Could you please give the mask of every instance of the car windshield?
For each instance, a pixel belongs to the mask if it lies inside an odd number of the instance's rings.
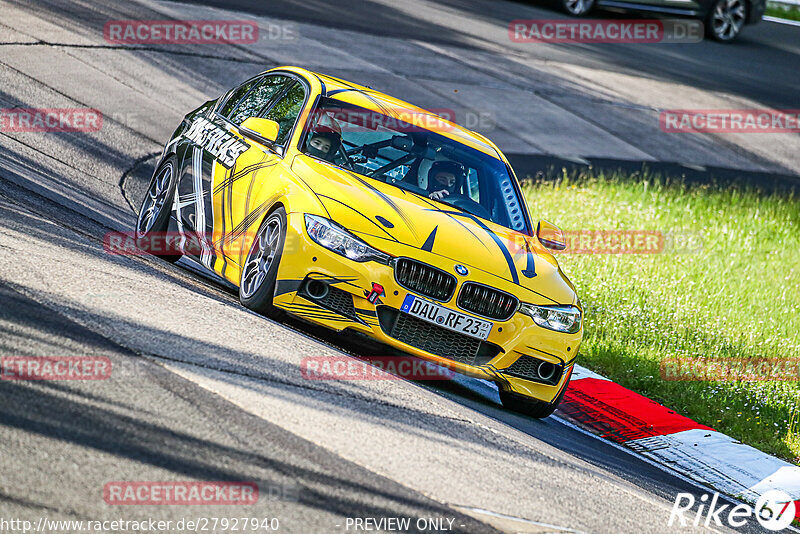
[[[355,173],[386,183],[517,231],[528,232],[528,226],[518,189],[506,165],[502,160],[425,128],[425,124],[436,123],[439,130],[452,126],[434,116],[416,114],[416,119],[409,122],[323,97],[307,123],[303,146],[304,152]]]

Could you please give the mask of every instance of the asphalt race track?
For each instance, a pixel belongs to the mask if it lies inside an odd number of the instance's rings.
[[[453,532],[671,532],[669,513],[679,491],[700,495],[708,490],[578,429],[556,416],[537,422],[505,411],[492,384],[466,378],[445,382],[303,380],[298,366],[303,357],[368,354],[381,349],[295,322],[277,323],[244,310],[234,293],[183,259],[176,267],[152,256],[116,256],[103,252],[105,234],[134,228],[137,207],[161,148],[185,113],[257,72],[282,64],[294,64],[360,82],[426,107],[454,109],[457,118],[492,138],[511,157],[528,163],[518,174],[536,174],[540,162],[620,161],[627,165],[662,164],[708,174],[719,168],[732,180],[753,173],[792,182],[800,172],[800,135],[668,134],[659,129],[658,111],[676,108],[800,108],[800,28],[765,22],[748,28],[737,44],[625,45],[523,45],[508,42],[509,20],[562,17],[546,3],[495,1],[246,1],[160,2],[0,1],[0,108],[92,107],[103,112],[103,127],[95,132],[51,133],[0,131],[0,356],[107,356],[115,363],[110,380],[85,382],[0,382],[0,518],[83,520],[195,519],[205,517],[279,518],[281,532],[316,533],[354,532],[347,519],[401,517],[438,519]],[[154,19],[256,19],[263,37],[254,45],[115,45],[103,40],[103,25],[110,20]],[[257,482],[262,496],[257,504],[240,507],[111,506],[104,501],[103,488],[109,481],[228,480]],[[755,523],[742,531],[759,532]]]

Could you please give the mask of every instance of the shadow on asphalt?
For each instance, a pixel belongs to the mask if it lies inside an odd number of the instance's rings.
[[[256,466],[263,481],[290,476],[305,488],[313,488],[305,495],[317,506],[352,516],[355,508],[363,515],[378,517],[393,513],[394,507],[419,504],[405,502],[379,488],[354,484],[351,480],[289,465],[283,456],[243,447],[234,447],[178,431],[158,421],[158,407],[125,406],[94,391],[90,397],[70,385],[50,384],[34,387],[6,382],[0,384],[0,420],[5,427],[20,429],[200,479],[229,480],[253,478],[253,471],[243,466]],[[258,392],[268,386],[270,393],[355,418],[371,420],[373,424],[391,427],[406,435],[418,435],[430,440],[463,443],[463,447],[492,448],[495,442],[473,422],[406,406],[400,409],[389,400],[380,399],[358,382],[311,384],[303,380],[297,363],[235,350],[132,321],[114,318],[114,324],[126,332],[135,329],[139,335],[158,340],[163,353],[142,356],[222,371],[220,379]],[[634,455],[563,424],[556,419],[534,420],[502,409],[490,387],[483,382],[459,376],[453,381],[415,382],[419,386],[505,424],[672,502],[677,492],[698,492],[694,485],[646,463]],[[83,324],[105,325],[111,319],[50,295],[42,294],[47,308],[0,285],[0,298],[14,305],[0,309],[0,321],[9,332],[44,328],[37,341],[45,341],[58,334],[79,340],[103,352],[114,352],[118,361],[128,359],[141,361],[141,355],[116,347],[105,338],[60,316],[79,316]],[[55,239],[45,226],[31,225],[32,237],[56,243],[60,247],[79,247],[91,262],[115,261],[162,278],[234,306],[240,306],[230,292],[212,286],[196,288],[180,267],[167,264],[155,258],[111,258],[99,248],[92,248],[64,238]],[[335,333],[294,320],[279,324],[263,319],[279,328],[289,328],[339,349],[362,356],[386,355],[384,346],[342,333]],[[249,415],[263,427],[277,448],[303,450],[303,442],[294,435]],[[356,499],[329,496],[335,490],[347,493],[372,492],[390,501],[390,505],[364,510]],[[140,372],[148,373],[145,382],[160,382],[165,388],[174,389],[176,377],[166,370],[141,366]],[[506,452],[529,461],[552,461],[550,457],[524,446]],[[236,410],[221,399],[217,399],[220,421]],[[238,468],[223,468],[225,458]],[[6,352],[14,348],[0,344],[0,350]],[[87,410],[86,401],[92,401],[93,406]]]
[[[421,517],[454,517],[458,520],[453,530],[463,532],[497,532],[490,527],[361,468],[277,426],[246,413],[214,395],[206,394],[202,403],[198,403],[194,385],[159,366],[149,365],[138,356],[94,332],[67,319],[5,285],[0,284],[0,300],[10,305],[0,308],[0,324],[14,332],[44,329],[47,342],[61,341],[61,346],[52,346],[53,353],[69,354],[75,347],[70,341],[80,341],[86,352],[110,355],[116,369],[112,378],[98,386],[91,383],[19,382],[4,380],[0,383],[0,434],[14,429],[112,456],[123,462],[132,462],[169,471],[180,479],[211,481],[256,481],[264,494],[276,488],[295,488],[281,499],[308,510],[319,510],[345,517],[393,517],[405,512]],[[117,401],[118,391],[112,399],[115,381],[124,381],[127,392],[132,392],[130,380],[139,380],[150,387],[154,384],[202,410],[202,420],[182,423],[192,431],[179,430],[169,420],[173,415],[164,411],[165,406],[141,406],[147,395],[139,395],[128,404]],[[28,500],[11,488],[10,493],[0,492],[0,502],[17,503],[31,508],[61,511],[60,507]],[[237,434],[239,446],[206,436],[200,429],[210,424],[226,436]],[[86,497],[102,495],[102,487],[77,490],[87,492]],[[167,332],[158,331],[167,347],[171,341]],[[117,474],[108,472],[99,474],[111,481]],[[7,348],[0,345],[0,353],[7,354]],[[272,508],[280,505],[274,502],[266,504]],[[28,451],[30,460],[35,451]]]

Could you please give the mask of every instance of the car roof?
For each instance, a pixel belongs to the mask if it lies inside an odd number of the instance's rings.
[[[319,93],[326,97],[405,121],[469,146],[495,158],[506,161],[496,146],[485,137],[460,126],[434,113],[371,88],[298,67],[280,67],[269,71],[288,71],[303,77],[312,85],[315,80],[319,85]]]

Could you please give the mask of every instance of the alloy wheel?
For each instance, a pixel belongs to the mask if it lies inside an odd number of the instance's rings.
[[[241,287],[242,296],[246,298],[252,297],[266,279],[269,269],[279,248],[281,232],[281,220],[277,217],[271,217],[260,230],[251,248],[244,266]]]
[[[594,4],[594,0],[564,0],[564,6],[567,12],[573,15],[579,16],[588,13]]]
[[[716,38],[723,41],[729,41],[735,38],[743,27],[745,20],[746,9],[743,0],[720,0],[715,6],[711,19],[711,28]]]
[[[155,222],[163,207],[168,194],[173,174],[173,168],[172,163],[167,163],[159,172],[159,173],[152,181],[142,205],[137,222],[137,237],[143,237],[152,229]]]

